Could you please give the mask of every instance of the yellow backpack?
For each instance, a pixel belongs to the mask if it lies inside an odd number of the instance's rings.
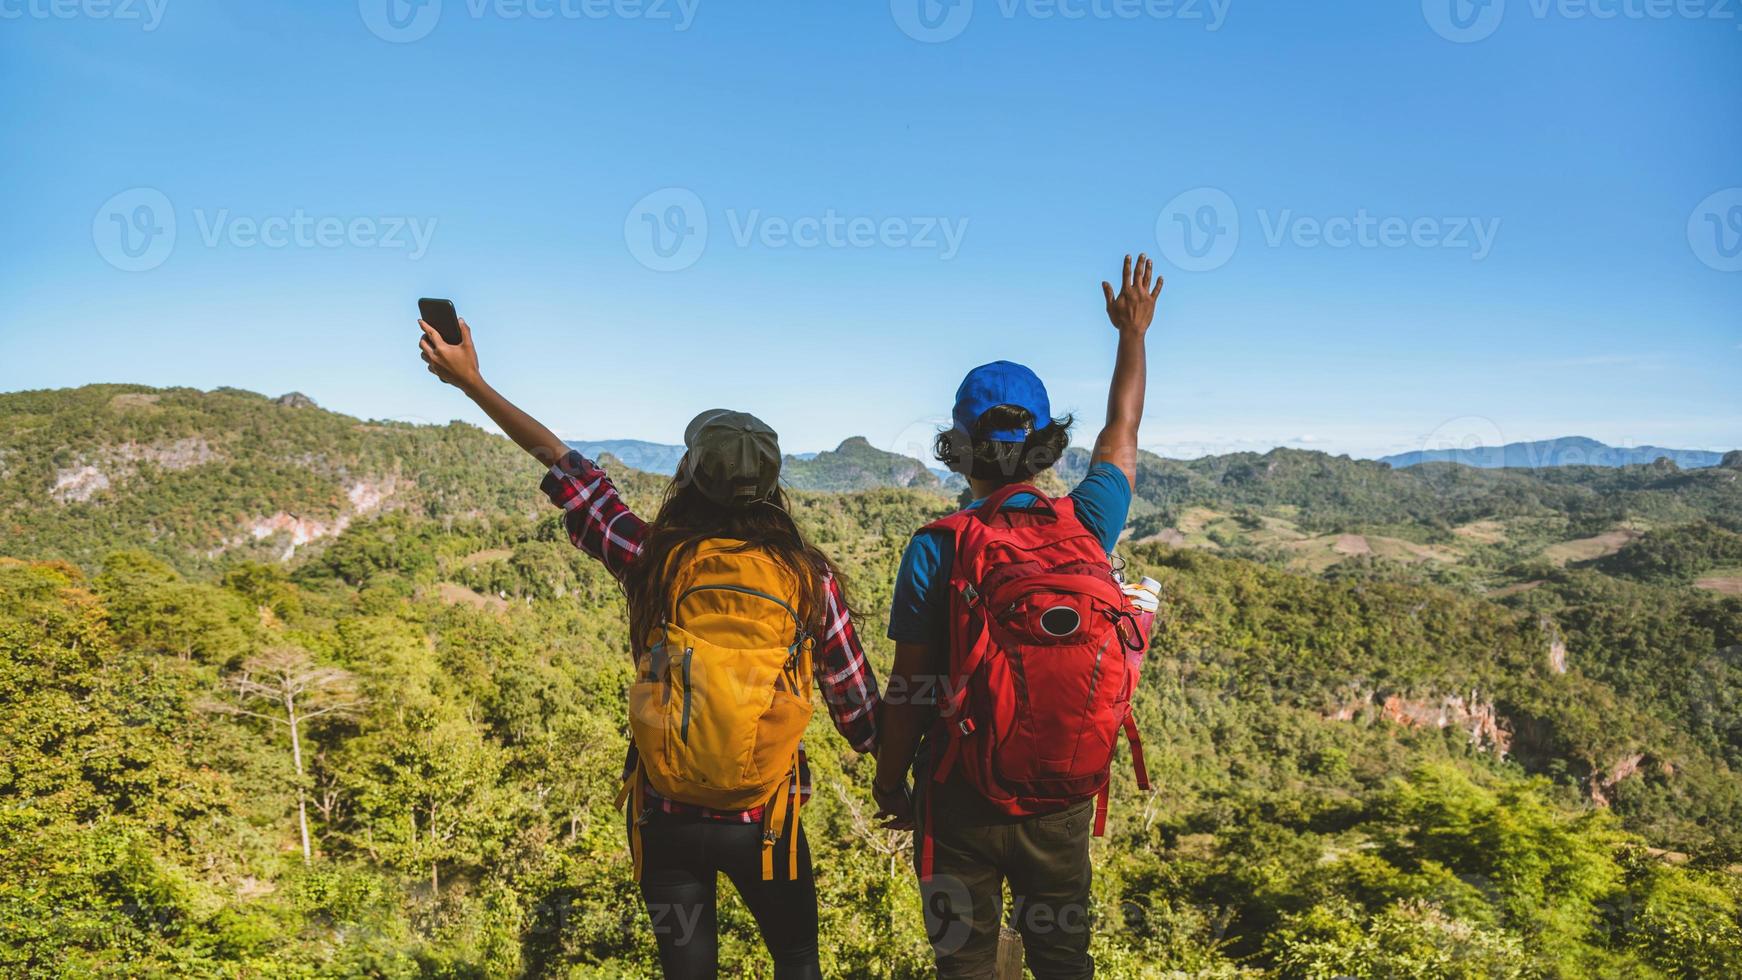
[[[790,826],[789,877],[797,874],[798,808],[797,766],[799,745],[813,709],[811,696],[813,640],[797,613],[800,590],[795,574],[770,555],[728,538],[704,541],[670,577],[667,618],[647,649],[639,654],[637,676],[629,691],[630,728],[640,762],[619,797],[630,806],[632,855],[637,880],[643,867],[639,827],[644,818],[646,785],[666,799],[725,811],[763,807],[763,879],[773,878],[773,848]]]

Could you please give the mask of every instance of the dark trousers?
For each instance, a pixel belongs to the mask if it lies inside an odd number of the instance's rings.
[[[640,889],[652,923],[664,975],[675,980],[716,977],[718,968],[717,875],[724,872],[740,894],[756,921],[774,965],[775,980],[809,980],[821,977],[817,940],[818,920],[816,892],[807,840],[799,829],[799,876],[793,880],[785,879],[787,840],[776,844],[775,881],[761,879],[761,825],[679,818],[652,810],[642,832],[644,864]]]
[[[927,788],[935,794],[933,881],[921,883],[928,937],[932,944],[940,979],[992,978],[1003,914],[1003,884],[1008,880],[1012,897],[1010,923],[1023,935],[1026,965],[1038,980],[1075,980],[1094,976],[1093,961],[1088,952],[1090,936],[1089,903],[1092,872],[1089,855],[1094,803],[1091,799],[1054,814],[1018,819],[987,813],[986,804],[964,785],[952,783]]]

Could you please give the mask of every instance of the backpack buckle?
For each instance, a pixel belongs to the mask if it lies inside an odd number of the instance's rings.
[[[962,587],[962,593],[968,605],[971,606],[977,605],[981,597],[978,592],[971,583],[964,583]]]
[[[963,718],[957,726],[961,734],[965,736],[970,735],[976,730],[972,720],[968,718]]]

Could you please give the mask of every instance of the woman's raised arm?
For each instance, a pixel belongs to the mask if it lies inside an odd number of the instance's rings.
[[[419,342],[422,358],[439,379],[460,389],[492,419],[509,438],[548,468],[569,453],[566,444],[540,422],[520,409],[483,381],[468,324],[462,317],[459,321],[461,336],[460,344],[448,345],[435,329],[426,322],[418,320],[425,336]]]
[[[540,487],[564,513],[564,525],[572,543],[601,561],[609,572],[620,578],[639,553],[646,535],[646,524],[630,510],[602,469],[569,448],[549,429],[496,392],[482,378],[468,325],[461,319],[461,343],[449,346],[427,322],[419,321],[425,335],[419,346],[432,374],[465,392],[509,437],[548,469]]]

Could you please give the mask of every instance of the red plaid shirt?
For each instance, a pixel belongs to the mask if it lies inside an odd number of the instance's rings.
[[[599,560],[618,580],[641,553],[648,525],[631,511],[603,470],[592,461],[572,451],[553,466],[542,482],[542,490],[565,512],[564,523],[573,544]],[[858,640],[837,583],[831,578],[827,583],[826,624],[819,638],[813,667],[817,686],[839,732],[857,752],[869,753],[876,742],[876,710],[879,699],[875,677]],[[761,807],[743,811],[714,810],[660,798],[649,790],[649,801],[665,812],[737,822],[760,822]],[[808,761],[801,743],[797,792],[807,799],[811,790]],[[637,762],[635,746],[631,743],[623,774],[632,774]]]

